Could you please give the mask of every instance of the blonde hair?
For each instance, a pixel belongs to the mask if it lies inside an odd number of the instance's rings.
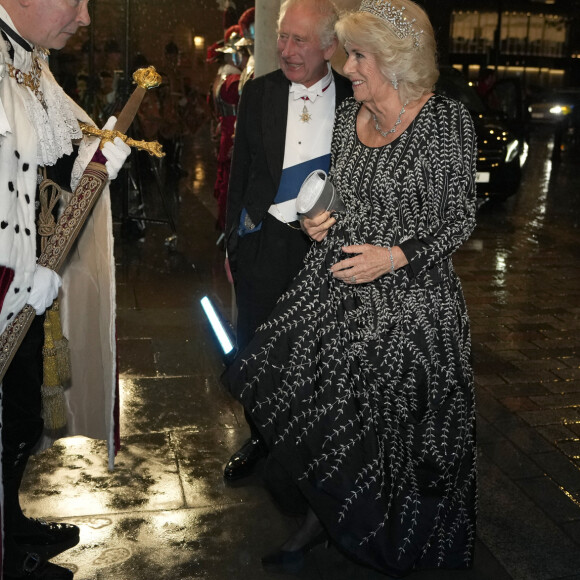
[[[397,8],[404,8],[405,17],[412,22],[413,29],[419,33],[417,44],[417,35],[411,34],[401,38],[397,35],[392,23],[374,14],[365,11],[349,12],[341,16],[336,25],[336,32],[342,45],[350,44],[374,55],[380,70],[384,77],[390,81],[396,80],[401,101],[414,101],[431,92],[439,76],[434,32],[426,12],[419,6],[410,0],[391,0],[391,4]]]
[[[316,32],[320,41],[320,48],[324,50],[331,46],[336,38],[335,26],[338,20],[338,12],[335,6],[331,0],[286,0],[281,4],[277,26],[278,31],[280,28],[281,22],[285,15],[288,9],[297,6],[305,6],[314,13],[320,15],[316,23]]]

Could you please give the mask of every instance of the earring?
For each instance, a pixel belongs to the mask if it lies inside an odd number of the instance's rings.
[[[395,90],[398,90],[398,81],[395,74],[393,72],[391,81],[393,86]]]

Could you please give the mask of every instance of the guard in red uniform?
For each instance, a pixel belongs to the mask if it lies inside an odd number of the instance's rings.
[[[224,64],[220,67],[212,88],[213,101],[219,121],[220,131],[220,140],[218,153],[217,176],[214,188],[214,194],[218,203],[218,216],[217,225],[221,233],[225,228],[225,220],[226,204],[233,142],[239,95],[238,87],[241,74],[247,60],[247,54],[245,50],[236,48],[236,43],[242,38],[240,25],[233,25],[225,32],[224,46],[215,50],[224,54]]]

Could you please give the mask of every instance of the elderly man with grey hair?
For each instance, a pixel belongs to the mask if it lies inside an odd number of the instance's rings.
[[[258,327],[265,321],[279,298],[299,271],[311,241],[301,230],[294,202],[304,178],[315,169],[328,170],[330,165],[330,147],[336,107],[352,93],[351,83],[331,69],[329,62],[337,47],[334,26],[338,18],[336,7],[328,0],[287,0],[280,8],[277,46],[280,69],[250,81],[244,87],[239,106],[227,204],[226,231],[228,257],[235,287],[238,310],[237,331],[238,348],[245,347]],[[267,452],[262,439],[250,419],[246,416],[250,429],[250,437],[227,463],[224,473],[225,480],[236,480],[251,474],[256,464]]]

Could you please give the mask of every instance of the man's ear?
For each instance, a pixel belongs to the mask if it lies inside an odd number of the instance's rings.
[[[326,61],[330,61],[336,50],[338,46],[338,40],[335,35],[332,42],[324,51],[324,57]]]

